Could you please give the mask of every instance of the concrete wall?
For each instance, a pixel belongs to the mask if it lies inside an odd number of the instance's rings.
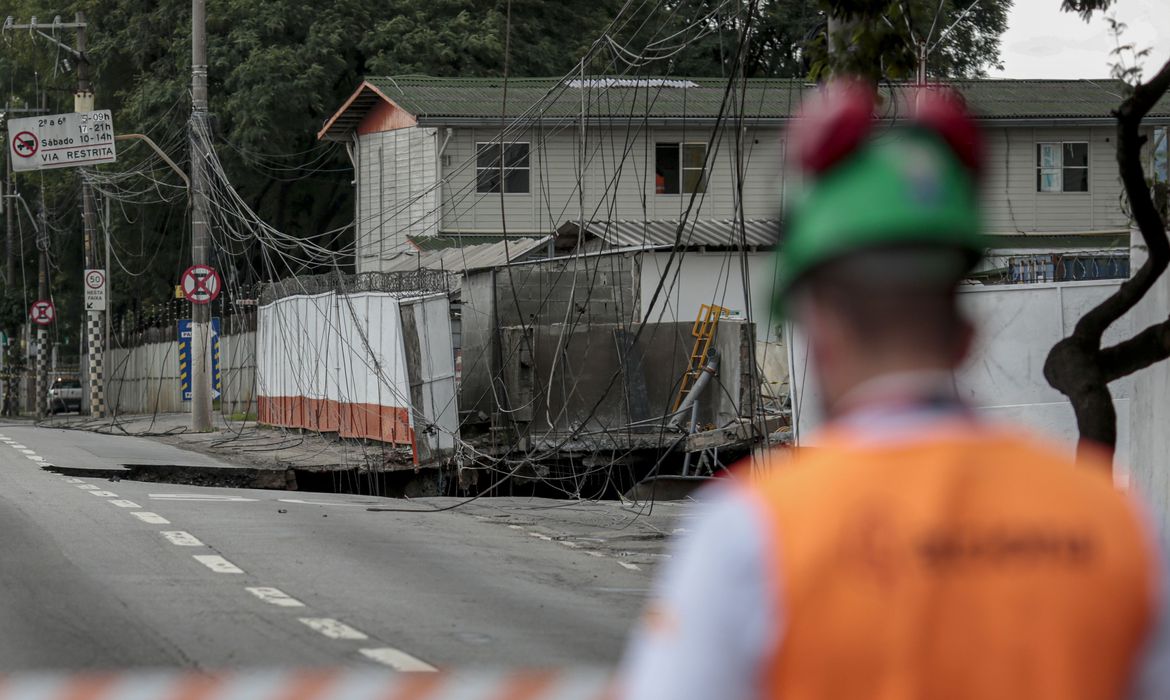
[[[1049,386],[1042,376],[1043,363],[1051,346],[1065,336],[1083,313],[1115,290],[1120,281],[1111,281],[991,286],[971,286],[964,289],[963,303],[977,323],[979,336],[970,361],[958,377],[958,390],[966,400],[993,419],[1031,427],[1066,444],[1071,454],[1077,435],[1073,411],[1065,398]],[[798,433],[803,439],[812,435],[822,419],[817,408],[821,399],[809,365],[804,340],[796,332],[793,342],[793,392]],[[1130,444],[1134,382],[1132,376],[1111,384],[1118,416],[1118,447],[1116,457],[1119,480],[1126,480],[1131,457]],[[1128,316],[1114,325],[1106,335],[1107,344],[1131,335],[1134,323]]]
[[[519,434],[529,436],[532,446],[557,442],[576,431],[579,443],[603,449],[628,438],[630,434],[643,434],[650,440],[661,439],[661,421],[671,410],[692,349],[688,323],[630,324],[597,323],[566,328],[559,324],[530,328],[502,328],[501,345],[504,351],[499,394],[504,402],[506,422],[518,424]],[[721,357],[716,380],[700,398],[700,425],[723,426],[741,416],[752,416],[752,401],[746,377],[753,337],[752,325],[742,321],[729,321],[722,326],[714,344]]]
[[[182,400],[180,392],[177,341],[146,344],[127,349],[114,349],[106,355],[110,369],[107,375],[106,395],[111,410],[121,414],[135,414],[190,411],[189,403]],[[219,408],[224,414],[243,413],[255,413],[256,337],[254,332],[220,336],[220,358],[222,394]]]

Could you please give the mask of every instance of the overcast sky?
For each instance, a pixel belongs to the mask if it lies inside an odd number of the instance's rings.
[[[1075,14],[1060,12],[1061,0],[1016,0],[1009,16],[1008,29],[1002,37],[1001,55],[1004,63],[1004,72],[991,71],[994,77],[1021,78],[1092,78],[1109,77],[1110,51],[1116,46],[1104,19],[1098,13],[1088,25]],[[1152,47],[1155,51],[1143,62],[1146,78],[1152,76],[1170,56],[1170,0],[1119,0],[1109,12],[1128,25],[1122,43],[1135,43],[1138,48]]]

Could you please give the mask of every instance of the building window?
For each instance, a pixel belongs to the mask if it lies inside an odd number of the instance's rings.
[[[482,142],[477,144],[476,191],[480,193],[529,193],[530,183],[530,144],[526,142],[503,142],[503,162],[501,168],[501,142]],[[503,187],[501,191],[501,174]]]
[[[657,194],[688,194],[705,192],[706,181],[704,167],[707,150],[706,143],[657,143],[656,147],[655,160],[655,190]]]
[[[1037,143],[1037,192],[1089,192],[1089,148],[1087,142]]]

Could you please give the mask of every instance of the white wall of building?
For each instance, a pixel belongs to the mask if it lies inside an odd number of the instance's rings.
[[[438,143],[439,133],[433,128],[410,127],[358,136],[357,158],[356,272],[377,271],[381,269],[379,261],[391,259],[410,248],[407,235],[436,235],[439,227]]]

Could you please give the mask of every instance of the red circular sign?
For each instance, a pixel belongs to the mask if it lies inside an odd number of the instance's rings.
[[[39,144],[37,137],[29,131],[23,131],[16,134],[12,140],[12,151],[18,156],[25,158],[29,158],[33,156],[38,152]]]
[[[55,319],[55,308],[52,302],[47,300],[39,300],[34,302],[30,309],[30,319],[35,323],[43,326],[50,325]]]
[[[180,284],[185,296],[192,304],[209,304],[218,297],[221,287],[221,280],[214,268],[206,265],[193,265],[183,273]]]

